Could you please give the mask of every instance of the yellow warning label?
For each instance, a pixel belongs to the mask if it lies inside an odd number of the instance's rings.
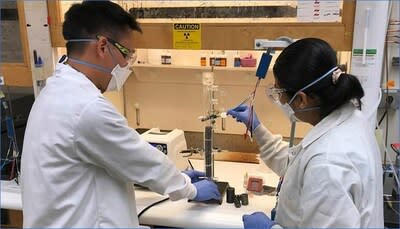
[[[173,26],[173,48],[176,49],[194,49],[196,50],[201,49],[201,24],[197,23],[174,23]]]

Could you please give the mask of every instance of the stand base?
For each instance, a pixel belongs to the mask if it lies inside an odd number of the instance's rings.
[[[214,181],[218,188],[218,190],[221,196],[221,199],[219,200],[213,200],[215,199],[205,201],[201,201],[201,203],[212,204],[217,204],[221,205],[228,186],[229,186],[229,183],[227,182]],[[198,202],[200,201],[189,200],[189,202]]]

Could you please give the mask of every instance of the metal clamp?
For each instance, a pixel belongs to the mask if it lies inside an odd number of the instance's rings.
[[[269,48],[284,48],[294,42],[294,41],[292,38],[288,37],[280,37],[275,40],[261,39],[255,39],[254,45],[254,49],[257,50],[265,50]]]

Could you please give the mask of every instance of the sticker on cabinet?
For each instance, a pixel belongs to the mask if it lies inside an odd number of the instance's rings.
[[[197,50],[201,49],[201,24],[197,23],[174,23],[173,26],[173,48],[176,49],[188,49]]]

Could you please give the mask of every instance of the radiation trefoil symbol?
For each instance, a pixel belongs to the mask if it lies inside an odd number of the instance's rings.
[[[186,34],[186,32],[182,35],[184,35],[185,39],[189,39],[190,35],[191,34],[187,32]]]

